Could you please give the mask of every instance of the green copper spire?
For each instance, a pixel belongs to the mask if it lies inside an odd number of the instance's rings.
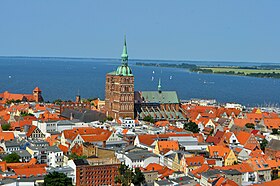
[[[158,90],[161,94],[161,79],[159,79],[158,88]]]
[[[121,56],[122,60],[122,62],[121,66],[118,67],[116,73],[116,75],[129,76],[133,76],[131,68],[128,65],[128,56],[127,52],[126,37],[124,37],[124,43],[123,52]]]
[[[122,60],[122,64],[126,66],[128,65],[128,57],[127,50],[126,39],[126,35],[124,38],[124,45],[122,55],[121,54]]]

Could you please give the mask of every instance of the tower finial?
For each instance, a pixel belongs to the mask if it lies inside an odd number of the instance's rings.
[[[159,78],[158,89],[159,93],[161,93],[161,78]]]
[[[126,66],[128,65],[128,57],[127,50],[126,39],[126,35],[124,35],[124,45],[122,55],[121,54],[122,60],[122,64]]]

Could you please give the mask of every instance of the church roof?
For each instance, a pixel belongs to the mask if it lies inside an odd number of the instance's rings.
[[[142,91],[140,94],[142,98],[143,102],[154,103],[162,103],[160,104],[169,103],[179,103],[179,100],[176,91],[160,91],[162,92],[156,91]]]

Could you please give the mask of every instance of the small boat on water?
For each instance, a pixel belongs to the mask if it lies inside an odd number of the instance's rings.
[[[172,78],[172,76],[170,76],[170,81]]]
[[[153,75],[155,72],[156,71],[153,71]]]
[[[152,75],[152,80],[153,82],[154,78]]]

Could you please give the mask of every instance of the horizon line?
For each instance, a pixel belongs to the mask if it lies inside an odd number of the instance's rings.
[[[136,61],[134,60],[145,61],[162,61],[169,62],[167,61],[176,62],[212,62],[231,63],[261,63],[280,64],[280,60],[279,62],[258,61],[241,61],[235,60],[237,61],[231,60],[196,60],[188,59],[190,60],[176,59],[145,59],[131,58],[128,60]],[[69,57],[57,56],[18,56],[4,56],[0,55],[0,58],[47,58],[70,59],[92,59],[111,60],[121,60],[120,58],[104,57],[73,57],[67,56]]]

